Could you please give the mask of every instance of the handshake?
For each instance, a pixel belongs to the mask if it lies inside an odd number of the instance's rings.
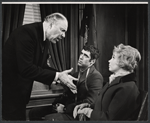
[[[76,81],[78,81],[78,79],[73,77],[72,76],[67,73],[69,73],[74,69],[72,68],[69,70],[67,70],[60,72],[55,73],[57,74],[57,81],[58,83],[62,83],[70,88],[70,89],[74,94],[78,92],[77,91],[76,85],[73,84],[73,80]]]

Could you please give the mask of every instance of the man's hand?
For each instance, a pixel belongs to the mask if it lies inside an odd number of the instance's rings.
[[[74,108],[73,115],[73,116],[75,119],[78,113],[79,108],[81,110],[86,107],[89,107],[91,105],[87,103],[83,103],[79,105],[78,105]]]
[[[62,104],[58,103],[56,105],[56,111],[59,113],[64,113],[64,107],[66,107]]]
[[[78,79],[73,77],[70,75],[67,74],[70,73],[73,69],[72,67],[70,70],[66,70],[58,73],[58,78],[60,81],[71,89],[73,90],[77,90],[75,85],[73,84],[73,80],[77,81]]]
[[[70,75],[68,75],[69,78],[72,83],[73,81],[73,77]],[[70,89],[75,95],[77,92],[77,90],[71,89],[70,87]]]

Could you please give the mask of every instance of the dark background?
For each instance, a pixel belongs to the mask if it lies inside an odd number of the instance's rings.
[[[57,69],[62,70],[68,69],[72,67],[74,68],[74,72],[78,70],[77,63],[78,58],[81,50],[85,42],[83,37],[84,29],[85,24],[87,24],[89,28],[88,37],[88,43],[92,44],[100,49],[100,57],[96,64],[97,69],[101,72],[104,77],[105,82],[107,82],[110,74],[112,74],[108,70],[108,60],[111,58],[113,47],[121,43],[130,45],[136,48],[140,51],[142,58],[136,71],[137,75],[137,83],[138,87],[144,90],[148,91],[148,4],[40,4],[41,17],[43,22],[45,16],[50,14],[54,12],[60,12],[66,16],[68,20],[69,24],[68,30],[66,34],[66,38],[62,41],[56,44],[51,44],[50,47],[51,56],[52,56],[50,60],[51,66]],[[25,4],[2,4],[2,47],[3,47],[7,39],[13,30],[22,24],[24,15],[25,8]]]

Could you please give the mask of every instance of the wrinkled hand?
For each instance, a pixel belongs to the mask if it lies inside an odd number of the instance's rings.
[[[74,95],[75,94],[77,93],[77,90],[70,89]]]
[[[78,114],[85,114],[89,119],[91,116],[91,112],[92,114],[93,109],[89,108],[82,108],[84,109],[79,109],[78,112]]]
[[[79,108],[81,110],[86,107],[89,107],[91,105],[87,103],[83,103],[79,105],[78,105],[74,108],[73,115],[73,116],[75,119],[78,113]]]
[[[59,72],[58,77],[58,78],[60,81],[71,89],[73,90],[77,90],[75,85],[73,84],[73,80],[77,81],[78,79],[73,77],[70,75],[67,74],[70,73],[73,69],[72,67],[70,70],[66,70],[62,72]]]

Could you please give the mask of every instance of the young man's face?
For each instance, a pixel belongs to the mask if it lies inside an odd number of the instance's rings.
[[[78,66],[84,68],[88,67],[93,63],[91,59],[91,53],[89,51],[85,51],[84,48],[81,52],[80,57],[79,55]]]
[[[67,30],[68,26],[68,22],[65,20],[60,20],[56,23],[51,24],[47,30],[46,31],[46,38],[53,43],[55,43],[65,37],[65,33]]]

